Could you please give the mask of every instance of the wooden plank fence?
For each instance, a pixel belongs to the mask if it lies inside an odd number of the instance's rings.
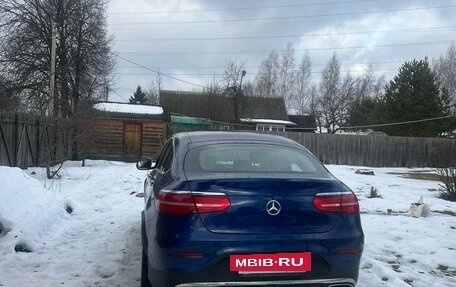
[[[456,166],[456,140],[439,138],[418,138],[404,137],[320,134],[296,132],[287,132],[282,134],[300,143],[307,148],[324,163],[376,167],[431,167]],[[14,114],[10,112],[0,111],[0,165],[25,168],[31,166],[38,166],[45,165],[48,161],[55,162],[71,158],[72,145],[70,124],[62,119],[43,118],[25,114]]]
[[[456,139],[432,138],[398,137],[374,135],[351,135],[329,134],[320,134],[296,132],[286,132],[284,135],[298,142],[307,148],[318,158],[324,163],[333,164],[378,167],[444,167],[456,165]]]
[[[45,165],[48,161],[51,163],[62,160],[69,159],[71,155],[71,131],[67,128],[68,123],[61,119],[55,119],[24,114],[16,114],[6,111],[0,111],[0,165],[24,168],[31,166],[38,166]]]

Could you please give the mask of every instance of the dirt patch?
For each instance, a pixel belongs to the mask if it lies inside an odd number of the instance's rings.
[[[435,181],[440,181],[440,179],[439,175],[433,173],[425,172],[418,172],[414,171],[416,172],[404,173],[400,173],[392,172],[387,174],[390,174],[399,175],[402,177],[407,178],[420,180]]]
[[[432,211],[438,213],[452,216],[456,216],[456,213],[452,211],[446,210],[440,211],[436,210]]]

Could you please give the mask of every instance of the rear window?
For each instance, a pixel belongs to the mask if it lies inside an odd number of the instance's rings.
[[[197,172],[234,173],[253,173],[257,172],[290,173],[306,173],[317,174],[322,176],[327,175],[327,171],[323,167],[317,160],[307,152],[300,150],[282,146],[262,144],[219,144],[217,145],[209,145],[195,148],[189,151],[186,157],[184,167],[186,171]]]

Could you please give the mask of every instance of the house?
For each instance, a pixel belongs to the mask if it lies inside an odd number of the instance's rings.
[[[304,132],[308,132],[312,133],[316,132],[317,128],[316,121],[315,117],[311,115],[288,115],[290,121],[296,123],[296,126],[290,129],[291,131]]]
[[[157,155],[166,141],[166,134],[167,130],[166,117],[163,108],[159,106],[145,105],[136,105],[124,103],[102,102],[93,105],[94,114],[93,121],[93,145],[90,151],[90,157],[115,160],[131,161],[135,161],[147,156]]]
[[[241,98],[239,105],[238,120],[235,116],[235,105],[233,98],[220,94],[207,94],[200,92],[189,92],[162,90],[160,93],[160,105],[168,111],[171,115],[209,119],[211,123],[210,129],[220,130],[239,129],[277,132],[278,131],[285,131],[286,127],[296,126],[296,124],[289,120],[283,99],[280,97],[256,97],[250,96]]]

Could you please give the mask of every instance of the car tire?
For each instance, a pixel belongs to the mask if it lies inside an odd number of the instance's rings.
[[[148,261],[147,254],[143,251],[142,250],[142,254],[141,273],[141,282],[140,286],[143,287],[152,287],[148,278]]]

